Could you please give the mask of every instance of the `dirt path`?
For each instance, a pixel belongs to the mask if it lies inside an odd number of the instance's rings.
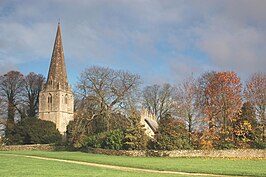
[[[170,174],[182,175],[191,176],[201,176],[220,177],[239,177],[237,176],[219,175],[212,174],[196,173],[181,172],[171,171],[163,171],[157,170],[145,169],[130,167],[126,167],[110,165],[93,163],[87,162],[83,162],[71,160],[67,160],[52,158],[43,157],[35,156],[22,155],[12,154],[0,154],[1,157],[1,155],[12,156],[17,156],[43,160],[54,161],[70,163],[84,165],[97,167],[101,168],[105,168],[117,170],[127,171],[134,172],[134,171],[151,173]]]

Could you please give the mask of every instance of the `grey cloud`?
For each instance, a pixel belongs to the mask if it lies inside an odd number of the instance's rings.
[[[8,71],[13,70],[17,70],[17,68],[13,63],[9,62],[8,63],[6,62],[1,58],[0,59],[0,75],[6,74]]]
[[[266,45],[264,41],[266,40],[266,30],[264,22],[260,21],[263,15],[266,19],[266,12],[259,6],[263,5],[261,0],[256,6],[255,4],[245,1],[241,3],[225,3],[226,7],[223,7],[224,13],[220,12],[210,17],[204,17],[207,19],[208,23],[203,24],[195,30],[199,37],[198,44],[197,42],[198,47],[208,55],[212,64],[226,70],[234,70],[240,73],[248,73],[260,71],[265,71],[266,59],[265,61],[266,51]],[[246,14],[250,15],[248,18]]]

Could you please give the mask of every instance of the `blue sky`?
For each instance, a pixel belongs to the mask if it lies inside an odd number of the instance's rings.
[[[266,64],[266,0],[260,0],[190,0],[75,0],[0,0],[0,75],[12,69],[16,69],[27,75],[31,71],[47,76],[58,20],[60,18],[63,43],[69,81],[75,86],[77,78],[84,69],[94,65],[126,70],[141,76],[144,85],[159,84],[167,82],[176,85],[192,73],[197,76],[209,70],[224,71],[236,71],[244,81],[251,73],[260,71],[265,72]]]

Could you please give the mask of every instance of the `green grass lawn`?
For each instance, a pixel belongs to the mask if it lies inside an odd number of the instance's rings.
[[[0,156],[0,176],[3,177],[183,177],[180,175],[176,175],[158,174],[154,173],[134,172],[130,172],[101,168],[94,167],[83,165],[74,164],[63,162],[47,161],[45,160],[33,159],[25,157],[5,156]]]
[[[0,155],[1,153],[8,154],[6,153],[31,155],[45,157],[49,157],[61,159],[73,160],[77,161],[90,162],[102,164],[107,164],[119,166],[135,167],[140,168],[161,170],[188,172],[206,173],[217,174],[237,175],[252,176],[266,176],[266,160],[237,160],[216,158],[212,159],[198,158],[178,158],[156,157],[136,157],[116,156],[112,156],[93,154],[77,152],[58,152],[36,151],[0,151]],[[98,169],[94,167],[79,167],[85,169],[89,168],[97,171]],[[34,158],[29,160],[35,160]],[[55,163],[60,163],[58,162],[52,162]],[[75,165],[73,164],[67,164],[70,165]],[[154,174],[151,175],[154,176]]]

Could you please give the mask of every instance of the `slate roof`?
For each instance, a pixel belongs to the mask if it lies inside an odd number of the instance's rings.
[[[157,131],[158,127],[158,123],[155,121],[151,119],[147,118],[144,119],[144,120],[153,131],[155,133]]]

